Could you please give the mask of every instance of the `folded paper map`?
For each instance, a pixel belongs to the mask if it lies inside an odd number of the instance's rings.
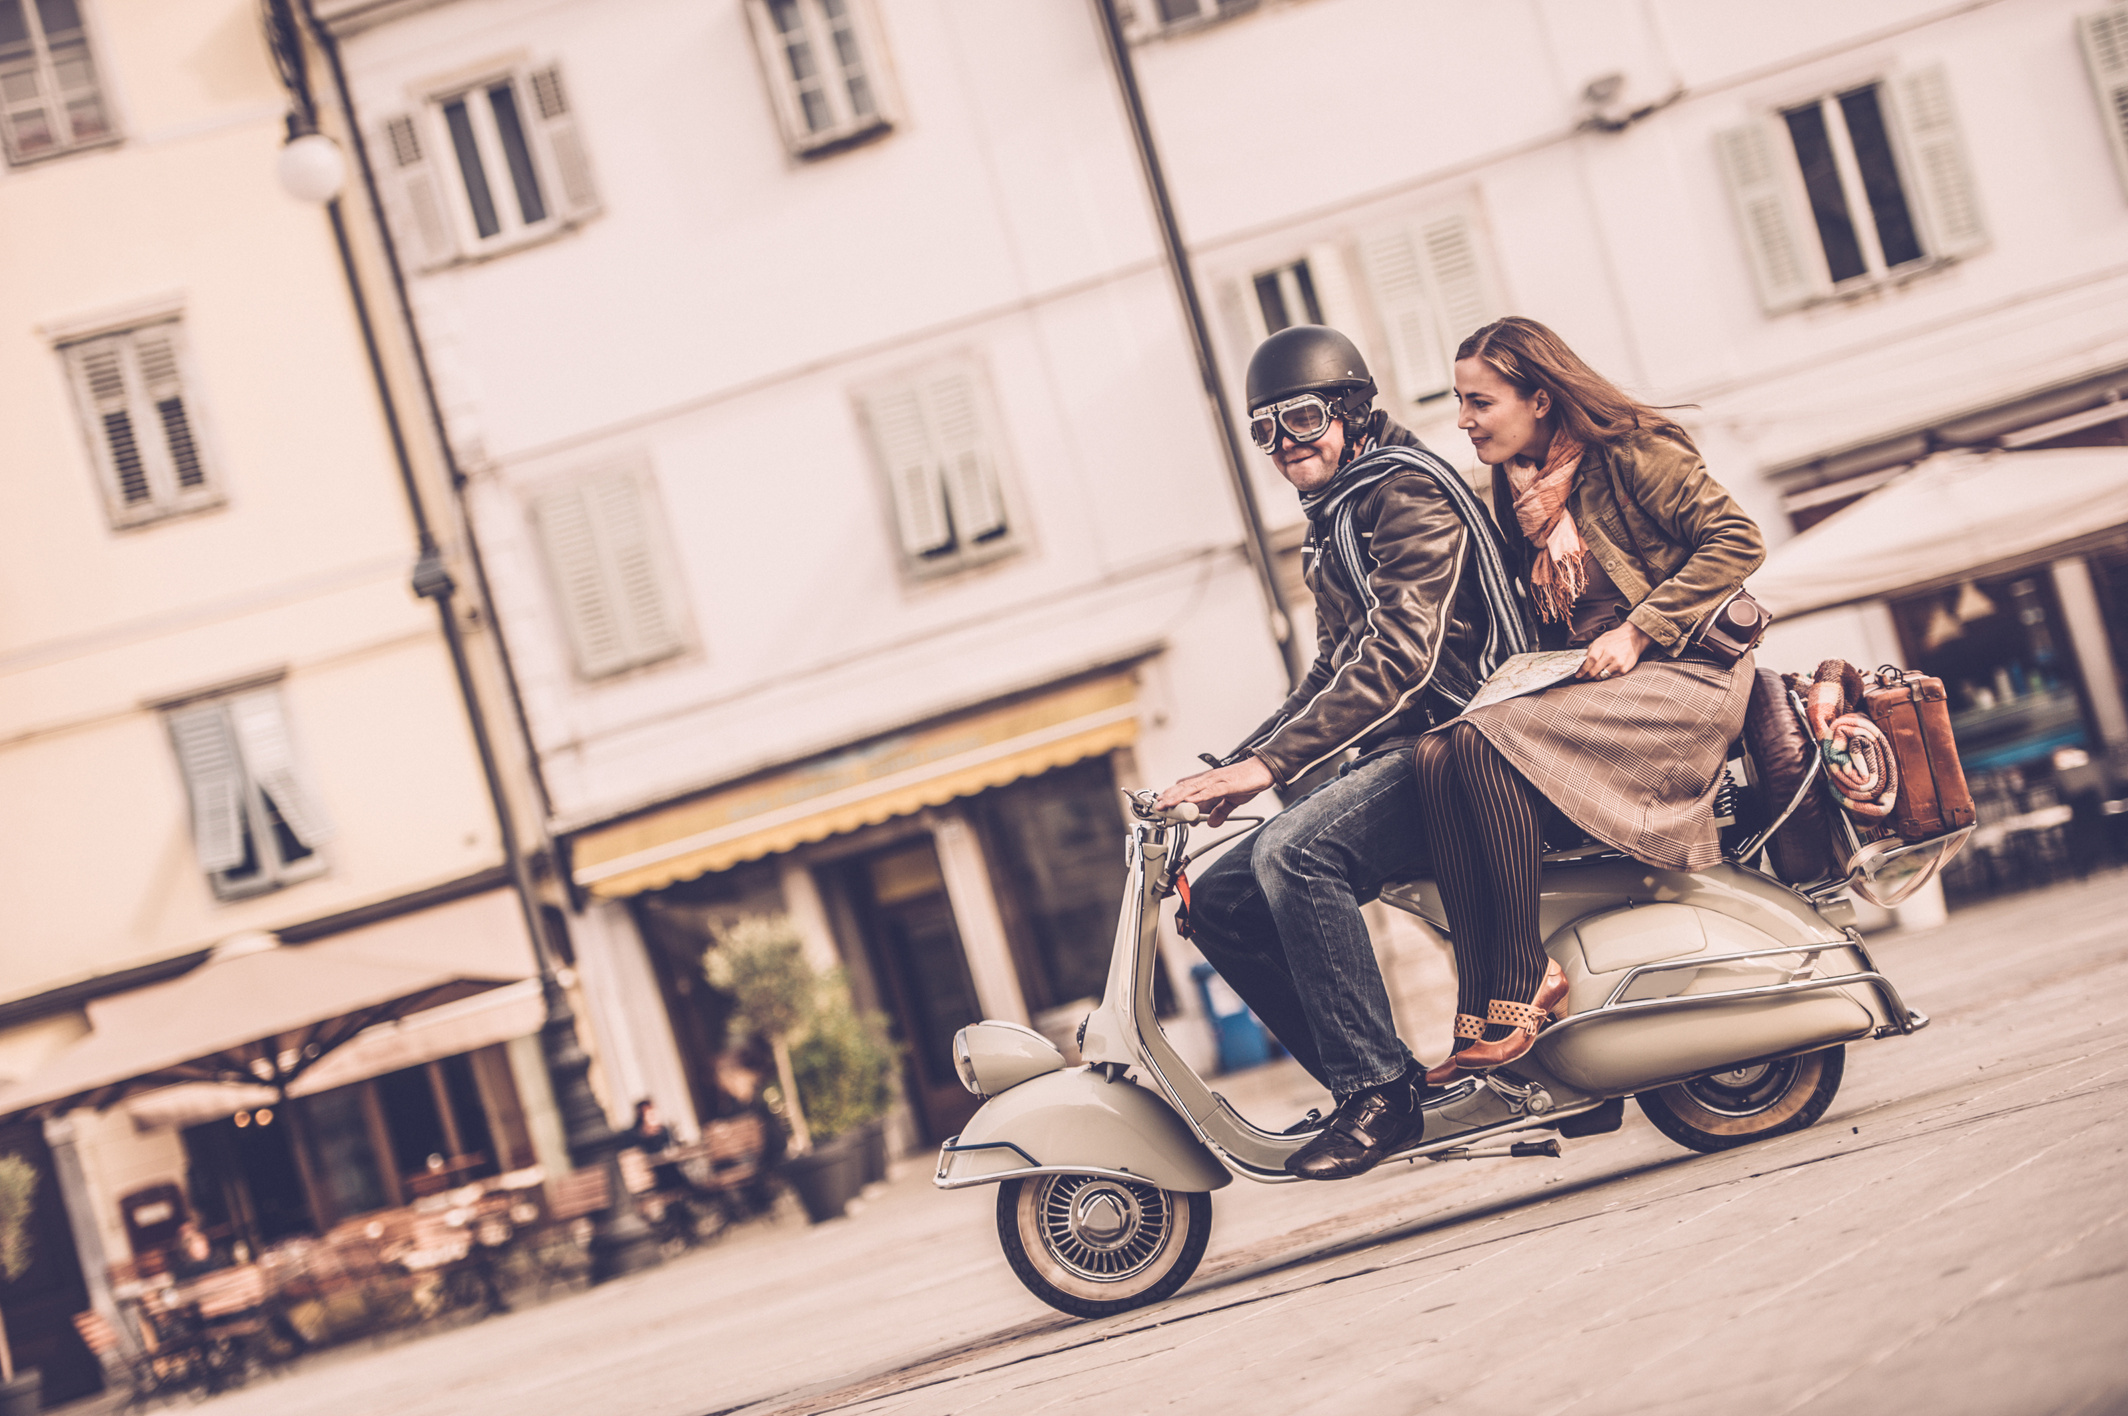
[[[1465,713],[1493,704],[1535,692],[1572,678],[1578,673],[1586,659],[1586,649],[1523,653],[1510,657],[1481,685],[1464,709]]]

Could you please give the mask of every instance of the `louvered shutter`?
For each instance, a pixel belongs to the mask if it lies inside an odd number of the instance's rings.
[[[2083,47],[2104,124],[2123,182],[2128,184],[2128,5],[2116,5],[2106,10],[2078,18]]]
[[[176,343],[179,332],[173,323],[144,328],[135,335],[135,348],[146,399],[154,411],[179,495],[205,488],[207,476],[184,397]]]
[[[1349,278],[1343,252],[1335,244],[1320,244],[1307,248],[1305,259],[1323,323],[1358,341],[1360,337],[1357,300]]]
[[[1376,381],[1388,391],[1414,405],[1448,392],[1453,384],[1441,328],[1432,298],[1418,246],[1411,231],[1398,227],[1379,230],[1361,241],[1362,262],[1385,333],[1393,372],[1393,382]]]
[[[912,558],[919,559],[951,549],[954,534],[946,512],[944,481],[934,453],[917,389],[911,384],[880,393],[867,400],[867,416],[881,465],[890,487],[902,548]]]
[[[236,868],[244,862],[243,775],[236,742],[223,704],[212,704],[174,711],[166,719],[190,800],[196,852],[201,869],[210,875]]]
[[[964,370],[951,370],[926,380],[925,398],[956,540],[963,546],[995,538],[1006,530],[1006,514],[973,375]]]
[[[534,513],[559,607],[582,675],[593,679],[667,656],[684,646],[684,636],[657,540],[657,523],[648,506],[645,486],[634,474],[601,473],[548,489],[534,502]]]
[[[245,769],[251,781],[269,798],[283,821],[300,844],[315,849],[331,836],[331,826],[322,806],[298,770],[284,714],[283,701],[277,689],[239,695],[228,702],[228,713]]]
[[[1986,247],[1988,236],[1945,69],[1938,65],[1901,75],[1892,86],[1904,152],[1929,235],[1929,254],[1954,258]]]
[[[99,339],[72,347],[68,352],[90,432],[107,472],[120,511],[151,506],[155,496],[141,428],[137,426],[133,379],[129,372],[125,335]]]
[[[1219,283],[1217,297],[1222,321],[1228,336],[1228,350],[1236,377],[1245,377],[1245,371],[1256,347],[1265,336],[1260,313],[1253,296],[1242,280],[1230,280]]]
[[[1783,146],[1785,140],[1766,122],[1757,122],[1718,132],[1717,147],[1763,307],[1771,314],[1795,308],[1820,293],[1830,280],[1822,275],[1823,258],[1805,233],[1811,230],[1793,195],[1789,171],[1794,162]]]
[[[458,253],[446,209],[438,164],[432,161],[416,118],[408,113],[386,119],[379,130],[375,168],[380,190],[404,260],[416,269],[430,269],[448,262]]]
[[[1450,212],[1421,222],[1417,235],[1425,260],[1443,333],[1444,357],[1450,360],[1461,342],[1497,315],[1497,304],[1486,258],[1471,218],[1462,212]]]
[[[590,485],[593,523],[612,590],[629,662],[636,665],[664,657],[682,647],[683,638],[667,580],[645,483],[634,474],[620,473],[597,477]]]
[[[597,211],[599,202],[586,147],[571,108],[558,66],[548,66],[530,74],[534,105],[559,182],[563,217],[573,219]]]

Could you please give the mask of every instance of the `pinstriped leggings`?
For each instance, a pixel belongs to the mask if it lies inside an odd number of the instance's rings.
[[[1421,738],[1415,750],[1415,767],[1431,861],[1450,924],[1458,978],[1458,1012],[1485,1019],[1491,999],[1531,1002],[1542,982],[1547,962],[1539,932],[1540,795],[1473,725],[1464,722]]]

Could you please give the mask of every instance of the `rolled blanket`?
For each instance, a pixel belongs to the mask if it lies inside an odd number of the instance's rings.
[[[1847,810],[1860,817],[1881,818],[1891,813],[1897,796],[1897,766],[1887,737],[1870,718],[1861,712],[1862,688],[1859,672],[1844,660],[1832,659],[1821,662],[1804,697],[1807,721],[1820,746],[1829,779]]]

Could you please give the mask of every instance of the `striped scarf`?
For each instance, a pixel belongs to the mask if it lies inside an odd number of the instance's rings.
[[[1358,494],[1397,473],[1411,469],[1432,478],[1466,526],[1486,612],[1485,636],[1468,683],[1443,659],[1433,687],[1460,707],[1508,657],[1532,649],[1533,634],[1522,591],[1508,570],[1497,528],[1462,476],[1442,458],[1426,449],[1401,445],[1369,446],[1322,488],[1301,496],[1302,507],[1315,529],[1322,554],[1342,571],[1355,597],[1369,606],[1377,603],[1371,587],[1368,561],[1352,523]]]

